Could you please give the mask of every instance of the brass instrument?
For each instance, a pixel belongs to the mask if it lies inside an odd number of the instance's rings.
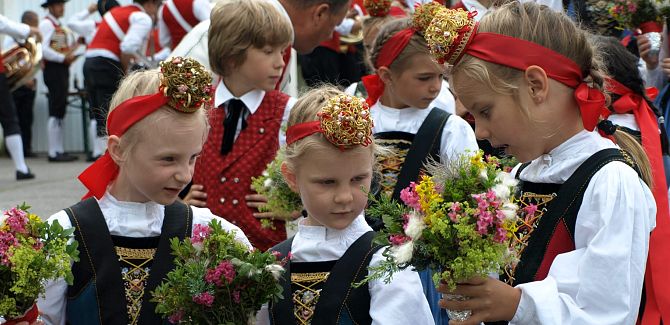
[[[361,29],[359,32],[355,34],[341,35],[340,38],[340,49],[342,53],[346,53],[347,52],[350,45],[354,45],[362,43],[363,39],[363,33]]]
[[[2,53],[3,60],[7,82],[10,91],[14,91],[27,82],[33,79],[34,75],[41,69],[40,61],[42,60],[42,48],[40,43],[36,42],[33,37],[29,37],[23,44],[19,44],[7,50]]]

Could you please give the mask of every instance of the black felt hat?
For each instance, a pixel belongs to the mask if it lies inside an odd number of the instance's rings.
[[[45,8],[52,4],[60,3],[64,3],[70,0],[45,0],[45,2],[40,6],[44,8]]]

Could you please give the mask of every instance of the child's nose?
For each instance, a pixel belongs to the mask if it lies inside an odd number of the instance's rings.
[[[336,194],[334,198],[335,203],[340,204],[345,204],[351,202],[353,199],[353,194],[352,189],[348,186],[340,186],[337,190]]]
[[[475,135],[477,139],[489,139],[490,137],[490,133],[488,129],[483,125],[485,123],[479,123],[475,122]]]

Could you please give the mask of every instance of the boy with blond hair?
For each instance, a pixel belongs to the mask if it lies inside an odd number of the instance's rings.
[[[262,198],[250,189],[252,177],[259,176],[274,158],[279,147],[286,139],[280,127],[287,117],[294,100],[287,95],[274,90],[285,66],[283,55],[288,50],[292,37],[291,23],[272,3],[262,0],[231,0],[217,3],[211,13],[211,22],[208,39],[209,59],[212,71],[220,77],[214,97],[215,108],[209,112],[210,134],[203,148],[201,159],[196,162],[192,188],[184,200],[188,203],[209,208],[217,215],[233,223],[242,229],[256,248],[265,250],[284,240],[286,236],[283,222],[275,221],[272,228],[262,228],[259,218],[263,216],[256,209],[262,203]]]

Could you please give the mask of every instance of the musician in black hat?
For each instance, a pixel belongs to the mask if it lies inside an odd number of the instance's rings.
[[[40,23],[39,27],[43,37],[43,53],[44,63],[43,78],[48,90],[49,118],[47,124],[48,148],[48,161],[53,162],[64,162],[76,160],[77,157],[65,153],[63,146],[63,121],[66,111],[69,86],[69,65],[78,57],[74,54],[75,42],[71,32],[58,20],[63,16],[65,3],[69,0],[46,0],[41,6],[48,9],[48,13]]]

